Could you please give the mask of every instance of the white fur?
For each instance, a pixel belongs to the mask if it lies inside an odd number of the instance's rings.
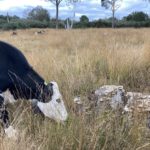
[[[47,103],[38,102],[37,105],[41,111],[42,111],[44,115],[48,117],[57,121],[57,122],[61,122],[66,120],[68,118],[68,114],[65,107],[64,102],[63,102],[61,94],[60,94],[58,86],[56,82],[51,82],[53,85],[53,93],[52,100]],[[55,100],[59,99],[62,101],[59,103]]]
[[[47,83],[48,82],[44,81],[44,85],[47,85]]]
[[[11,103],[12,104],[16,102],[16,99],[15,101],[14,97],[9,90],[7,90],[0,95],[3,96],[4,100],[4,102],[5,106],[6,104]]]

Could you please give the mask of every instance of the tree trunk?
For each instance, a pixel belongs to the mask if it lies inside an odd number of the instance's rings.
[[[7,23],[9,23],[10,22],[8,12],[7,15]]]
[[[112,28],[116,27],[115,26],[115,0],[113,0],[112,5]]]
[[[73,17],[71,21],[71,30],[73,28],[75,17],[75,10],[73,16]]]
[[[112,14],[113,12],[112,17],[112,28],[116,27],[115,26],[115,10],[113,10]]]
[[[75,21],[76,13],[76,9],[75,11],[76,7],[76,1],[73,6],[73,18],[71,22],[71,27],[72,29]]]
[[[56,4],[56,29],[58,29],[58,22],[59,10],[59,4]]]

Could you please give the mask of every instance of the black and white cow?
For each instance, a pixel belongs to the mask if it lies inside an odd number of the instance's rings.
[[[9,114],[5,106],[8,102],[13,102],[20,98],[22,99],[26,99],[31,100],[33,108],[35,112],[39,112],[50,118],[51,118],[59,122],[64,121],[67,119],[68,115],[57,84],[56,82],[51,82],[47,84],[44,80],[30,65],[23,54],[16,48],[11,45],[4,42],[0,41],[0,118],[6,134],[8,134],[9,137],[13,134],[9,132],[14,132],[14,130],[12,126],[10,126],[9,118]]]

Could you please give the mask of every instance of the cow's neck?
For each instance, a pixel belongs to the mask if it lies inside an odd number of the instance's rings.
[[[40,86],[38,85],[43,86],[44,86],[44,82],[45,82],[43,78],[35,71],[31,68],[28,72],[26,76],[24,76],[25,79],[29,82],[30,82],[34,85],[35,84],[36,86]]]
[[[10,89],[12,94],[14,95],[16,99],[19,98],[33,99],[33,98],[37,99],[41,93],[41,89],[42,91],[45,86],[44,81],[44,80],[40,75],[31,68],[32,69],[28,70],[27,74],[26,74],[22,76],[17,75],[19,76],[14,76],[14,80],[17,80],[13,83],[17,84],[15,85]]]

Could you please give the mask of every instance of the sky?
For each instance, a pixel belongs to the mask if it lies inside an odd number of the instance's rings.
[[[6,15],[8,11],[9,16],[10,15],[16,15],[20,17],[26,17],[29,11],[33,8],[37,6],[41,6],[49,11],[51,17],[55,17],[55,6],[51,3],[44,0],[0,0],[0,15]],[[76,20],[78,20],[82,15],[86,15],[90,20],[96,20],[102,18],[107,18],[111,17],[111,12],[109,9],[107,10],[103,7],[101,7],[101,5],[100,0],[81,0],[81,2],[79,2],[76,4],[75,11]],[[116,12],[116,17],[120,19],[125,16],[126,16],[131,13],[137,11],[142,11],[150,15],[150,3],[143,0],[121,0],[120,6]],[[62,0],[65,1],[61,3],[60,8],[59,14],[59,18],[64,19],[69,18],[67,17],[72,18],[74,13],[72,5],[70,5],[66,4],[66,0]]]

